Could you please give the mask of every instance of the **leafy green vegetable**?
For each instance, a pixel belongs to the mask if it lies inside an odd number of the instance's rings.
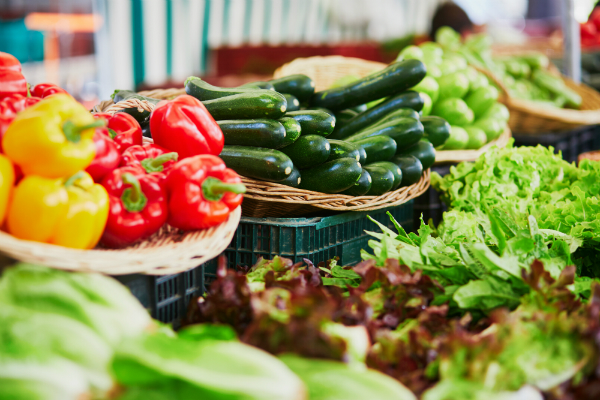
[[[310,400],[335,400],[339,399],[350,400],[362,400],[366,399],[373,400],[416,400],[415,396],[406,388],[398,382],[379,372],[368,369],[354,369],[343,363],[328,360],[308,359],[289,354],[285,354],[279,357],[288,367],[302,379],[307,386]]]

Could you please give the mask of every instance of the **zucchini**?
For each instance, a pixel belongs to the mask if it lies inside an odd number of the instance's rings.
[[[424,140],[420,140],[419,142],[412,146],[406,149],[402,149],[396,154],[401,155],[411,155],[417,158],[421,161],[423,169],[425,170],[431,167],[434,163],[436,154],[435,149],[432,144],[428,141]]]
[[[367,194],[371,188],[372,180],[369,172],[364,169],[362,169],[361,175],[357,182],[351,187],[340,193],[353,196],[361,196]]]
[[[396,142],[391,138],[387,136],[375,136],[353,142],[360,146],[366,153],[366,159],[369,163],[383,161],[388,161],[396,154],[397,146]]]
[[[288,145],[286,130],[280,122],[268,119],[255,119],[251,120],[223,120],[217,122],[223,133],[226,145],[236,145],[268,148],[277,149]]]
[[[327,140],[321,136],[317,135],[303,135],[292,144],[279,150],[289,157],[297,168],[302,169],[308,168],[319,165],[327,161],[330,154],[330,150],[331,146]]]
[[[152,138],[151,132],[150,131],[150,127],[149,118],[139,123],[142,130],[142,134],[143,136],[148,138]]]
[[[376,122],[373,126],[381,125],[382,124],[402,118],[412,118],[418,120],[420,119],[419,113],[418,113],[412,109],[408,108],[401,108],[388,114]]]
[[[399,166],[402,172],[402,181],[401,185],[402,187],[411,185],[417,183],[420,179],[423,172],[423,168],[422,164],[419,159],[413,156],[409,155],[396,155],[392,160],[395,164]]]
[[[147,101],[152,104],[156,105],[161,100],[143,96],[139,95],[135,92],[128,90],[115,90],[111,96],[111,97],[115,103],[124,100],[134,99]],[[130,108],[124,109],[121,111],[131,115],[140,123],[144,122],[149,116],[150,112],[143,110],[139,111],[139,108]]]
[[[293,187],[298,188],[301,182],[301,174],[299,170],[295,165],[290,175],[285,179],[281,181],[277,182],[277,183]]]
[[[306,107],[305,110],[311,110],[322,111],[327,113],[334,117],[336,117],[336,114],[332,111],[328,109],[321,107]]]
[[[275,90],[273,85],[271,83],[263,81],[257,81],[255,82],[250,82],[243,85],[239,86],[239,88],[251,88],[258,89]]]
[[[380,162],[370,163],[366,166],[377,166],[389,169],[392,173],[394,177],[392,188],[389,190],[396,190],[401,185],[402,179],[402,172],[398,165],[392,162],[388,161],[378,161]]]
[[[362,168],[359,162],[351,158],[344,158],[336,160],[330,161],[315,167],[308,169],[302,171],[302,180],[299,188],[313,191],[332,194],[341,192],[353,186],[359,179],[361,174]]]
[[[300,103],[296,97],[292,95],[288,94],[283,94],[286,100],[287,106],[287,112],[300,110]]]
[[[367,110],[367,106],[366,104],[362,104],[354,107],[350,107],[349,110],[356,111],[354,112],[361,113]]]
[[[360,156],[360,147],[355,144],[343,141],[333,140],[328,140],[330,144],[331,148],[328,160],[327,161],[343,158],[354,158],[361,163]]]
[[[302,110],[298,111],[286,112],[286,117],[294,118],[301,126],[301,135],[313,135],[328,136],[334,131],[336,121],[335,117],[323,111],[313,110]]]
[[[365,150],[362,146],[359,145],[358,147],[359,151],[359,161],[361,164],[362,165],[366,164],[367,158],[367,154]]]
[[[186,93],[196,98],[201,101],[207,101],[235,95],[256,93],[257,96],[264,92],[274,92],[267,89],[259,89],[252,87],[242,87],[224,88],[212,85],[200,78],[191,76],[187,78],[184,85]]]
[[[315,93],[311,98],[311,105],[314,106],[324,107],[333,111],[341,110],[364,104],[374,100],[400,93],[417,84],[425,77],[426,71],[425,65],[420,61],[413,59],[409,59],[394,63],[382,70],[369,75],[357,81],[342,87],[330,89]]]
[[[367,195],[372,196],[378,196],[390,191],[394,183],[394,175],[390,169],[385,167],[379,166],[378,165],[372,166],[367,165],[363,168],[369,173],[372,180],[371,188],[367,193]]]
[[[285,114],[287,106],[285,98],[281,94],[268,90],[254,90],[248,93],[243,93],[206,101],[202,102],[215,120],[238,119],[251,119],[262,118],[277,119]]]
[[[412,91],[408,91],[391,97],[375,106],[342,123],[338,123],[332,137],[336,139],[343,139],[363,129],[381,122],[387,122],[380,120],[390,113],[400,111],[399,108],[409,108],[414,111],[415,120],[419,118],[416,112],[421,110],[423,106],[423,101],[419,93]],[[409,114],[404,116],[412,116],[413,114],[409,111],[402,111],[401,114]]]
[[[295,119],[288,117],[282,117],[278,121],[284,128],[286,132],[286,136],[284,142],[284,146],[282,147],[288,146],[295,142],[301,135],[301,127],[299,123]]]
[[[424,128],[424,137],[430,141],[434,148],[442,145],[446,142],[450,135],[450,126],[448,122],[442,118],[435,116],[429,116],[421,118],[421,122]]]
[[[336,122],[336,128],[337,128],[341,125],[343,125],[348,121],[355,117],[358,113],[352,110],[344,110],[335,114]],[[337,129],[335,129],[333,135],[335,135],[337,131]]]
[[[315,83],[310,77],[300,74],[291,75],[267,81],[272,84],[277,92],[290,94],[296,97],[301,102],[309,99],[313,95],[315,88]]]
[[[284,180],[291,174],[294,166],[290,158],[279,150],[245,146],[231,146],[225,145],[219,157],[225,162],[227,167],[232,169],[240,175],[261,180],[277,182]]]
[[[418,142],[423,136],[423,125],[417,120],[410,118],[399,118],[399,119],[380,125],[371,128],[354,134],[346,139],[348,142],[355,142],[369,137],[385,135],[390,137],[396,141],[398,148],[406,148]]]

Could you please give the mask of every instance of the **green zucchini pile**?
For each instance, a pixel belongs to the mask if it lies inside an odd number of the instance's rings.
[[[392,64],[383,70],[342,86],[315,93],[313,80],[304,75],[296,74],[265,82],[255,82],[234,88],[222,88],[211,85],[197,77],[189,77],[185,83],[186,93],[202,101],[224,132],[225,146],[220,156],[228,166],[243,176],[323,193],[340,193],[354,196],[369,195],[375,196],[418,182],[424,170],[430,167],[435,160],[435,147],[442,145],[450,135],[450,126],[443,119],[436,117],[419,118],[424,102],[420,93],[407,90],[420,82],[426,74],[425,65],[417,60],[407,60]],[[380,100],[368,109],[365,104]]]

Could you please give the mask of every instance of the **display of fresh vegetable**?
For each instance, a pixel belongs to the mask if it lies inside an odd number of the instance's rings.
[[[7,53],[0,52],[0,100],[12,95],[17,95],[27,96],[28,92],[28,87],[27,82],[21,71],[21,66],[18,60],[13,56]]]
[[[107,122],[105,135],[106,133],[115,143],[120,154],[121,154],[130,147],[136,145],[142,145],[142,130],[140,124],[131,115],[124,113],[116,113],[112,115],[105,113],[96,113],[93,118],[100,119],[105,119]]]
[[[52,83],[42,83],[36,85],[32,87],[30,91],[32,96],[40,98],[45,98],[49,96],[54,94],[61,93],[68,94],[68,92],[57,85]]]
[[[426,119],[428,115],[440,117],[447,121],[453,128],[447,128],[444,134],[438,137],[444,141],[436,139],[437,133],[433,131],[435,148],[443,150],[477,149],[500,136],[505,129],[508,118],[508,114],[489,111],[498,109],[499,92],[488,80],[486,76],[467,64],[470,63],[481,67],[485,63],[472,60],[471,52],[481,51],[480,58],[492,60],[485,48],[488,44],[480,37],[469,40],[463,46],[459,35],[450,28],[444,27],[438,30],[437,44],[428,42],[408,48],[399,54],[398,59],[415,58],[424,62],[427,66],[428,74],[421,82],[411,89],[421,93],[425,100],[425,105],[422,114]],[[435,130],[433,124],[429,123],[430,129]],[[481,133],[481,129],[485,133],[485,137]],[[473,130],[472,125],[478,128]]]
[[[194,97],[187,95],[182,95],[173,100],[159,104],[152,113],[150,119],[150,129],[155,143],[167,149],[178,153],[180,159],[203,154],[218,155],[223,148],[224,142],[223,134],[215,120],[209,113],[204,105]]]
[[[161,174],[147,173],[140,164],[125,166],[112,171],[103,179],[102,184],[108,193],[110,205],[106,225],[101,240],[105,246],[114,248],[125,247],[147,238],[158,231],[165,223],[169,217],[168,208],[168,200],[166,190],[164,186],[164,178]]]
[[[2,140],[2,146],[5,154],[22,169],[25,175],[35,175],[55,179],[72,175],[88,166],[95,157],[95,148],[93,137],[95,128],[106,125],[105,119],[95,119],[82,105],[66,94],[56,94],[40,101],[36,104],[25,109],[17,115],[6,131]]]
[[[91,163],[85,170],[93,179],[97,183],[101,182],[102,180],[108,173],[117,168],[121,160],[120,154],[116,144],[111,138],[102,132],[102,128],[98,128],[94,134],[93,139],[95,147],[95,156]]]
[[[0,101],[0,140],[16,116],[17,113],[35,104],[41,100],[37,97],[26,97],[19,94],[15,94],[6,97]]]
[[[166,184],[169,202],[169,215],[168,222],[171,226],[185,230],[205,229],[218,225],[227,220],[229,213],[241,204],[246,189],[238,175],[231,169],[227,168],[224,161],[215,156],[206,154],[185,158],[177,162],[171,169],[167,177]]]
[[[91,176],[82,170],[69,177],[56,179],[33,175],[26,175],[14,189],[7,214],[7,226],[9,233],[18,238],[80,249],[92,249],[98,242],[106,224],[109,204],[107,192],[101,185],[95,184]]]
[[[166,179],[166,173],[171,169],[178,159],[178,155],[176,152],[172,152],[155,144],[146,144],[142,146],[131,146],[121,155],[120,166],[138,166],[143,168],[148,173],[155,173],[163,179]]]

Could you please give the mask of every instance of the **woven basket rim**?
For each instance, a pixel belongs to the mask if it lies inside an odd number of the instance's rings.
[[[441,150],[436,152],[435,164],[438,164],[452,162],[475,161],[484,153],[494,146],[501,148],[505,147],[508,143],[512,135],[511,129],[507,126],[502,134],[496,139],[488,143],[479,149],[473,150]]]
[[[137,244],[123,249],[107,249],[97,248],[89,250],[74,249],[56,245],[19,239],[5,232],[0,232],[0,251],[17,260],[44,265],[58,269],[83,272],[96,272],[111,275],[121,275],[137,273],[149,275],[167,275],[183,272],[196,267],[216,257],[224,251],[231,241],[239,223],[241,215],[241,207],[238,207],[229,214],[228,220],[218,226],[202,230],[182,233],[175,229],[166,227],[148,239]]]

